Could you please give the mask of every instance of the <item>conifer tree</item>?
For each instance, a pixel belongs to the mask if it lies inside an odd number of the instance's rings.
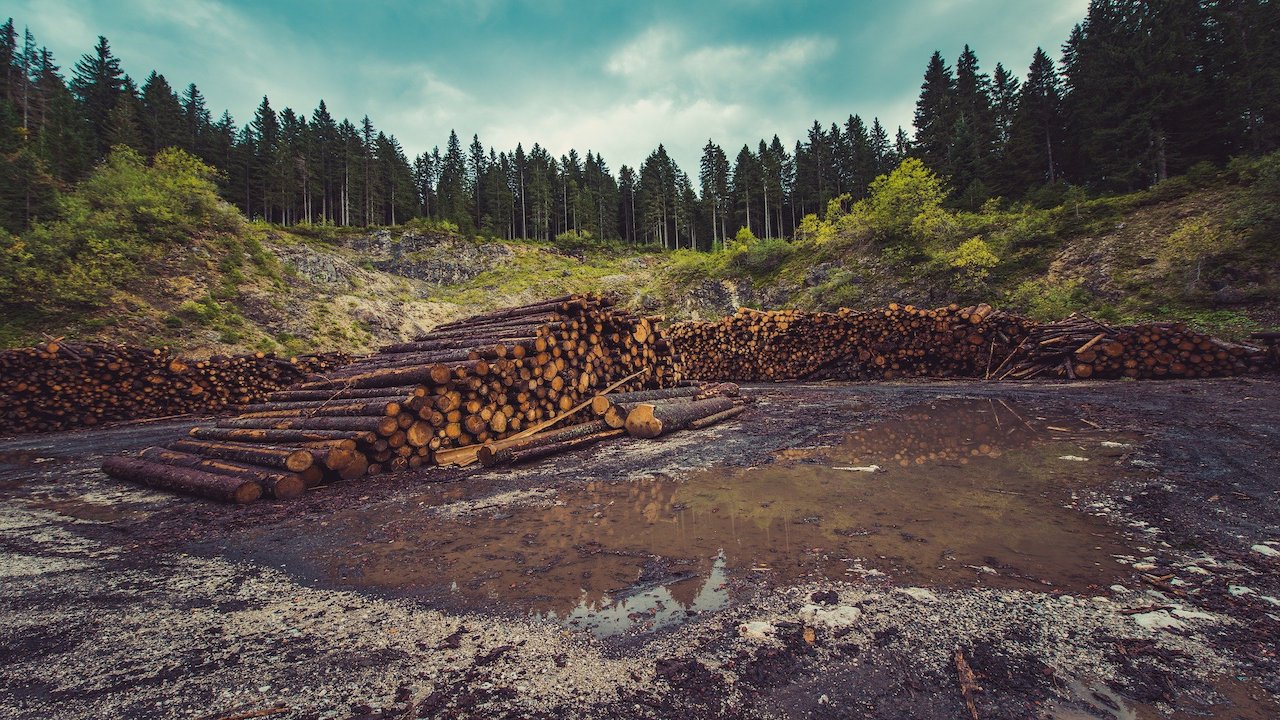
[[[112,53],[107,39],[99,35],[97,44],[91,54],[85,54],[74,66],[70,89],[80,104],[92,134],[95,157],[103,157],[110,147],[109,130],[109,116],[117,106],[119,98],[125,94],[125,76],[118,60]],[[117,118],[117,123],[126,122],[127,118]]]
[[[950,69],[945,63],[940,52],[934,51],[926,70],[915,112],[914,121],[916,132],[914,145],[917,156],[932,170],[946,176],[951,175],[952,169],[948,161],[953,139],[956,120],[955,97],[955,83]]]

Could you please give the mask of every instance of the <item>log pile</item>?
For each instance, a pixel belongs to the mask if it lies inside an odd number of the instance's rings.
[[[682,372],[698,380],[767,381],[810,379],[879,380],[908,377],[1007,379],[1069,378],[1198,378],[1256,373],[1276,366],[1275,355],[1255,347],[1229,343],[1191,330],[1181,323],[1160,323],[1115,327],[1076,314],[1060,322],[1043,324],[984,305],[962,308],[955,305],[929,310],[893,304],[870,312],[842,309],[835,313],[739,310],[737,314],[718,321],[678,323],[668,333],[678,349]]]
[[[262,353],[194,360],[179,357],[166,348],[149,349],[130,346],[87,343],[74,344],[51,340],[38,346],[0,351],[0,433],[44,432],[99,425],[106,422],[133,420],[191,413],[213,413],[233,406],[264,400],[270,392],[291,385],[306,376],[338,367],[348,361],[344,355],[334,354],[283,359]]]
[[[1032,379],[1036,378],[1105,379],[1125,378],[1142,379],[1219,377],[1262,372],[1270,363],[1267,352],[1259,348],[1226,342],[1191,330],[1181,323],[1153,323],[1122,327],[1114,327],[1084,316],[1074,314],[1063,321],[1036,326],[1028,335],[1005,369],[996,375],[998,379]]]
[[[596,395],[607,390],[634,391],[672,386],[679,381],[668,344],[651,318],[636,316],[614,307],[610,299],[592,295],[575,295],[491,312],[441,326],[414,341],[388,346],[378,353],[270,395],[265,402],[249,405],[240,415],[190,430],[193,438],[142,454],[147,463],[183,469],[182,486],[176,474],[169,486],[199,493],[188,480],[189,470],[249,477],[251,472],[298,477],[304,486],[426,465],[466,465],[476,461],[487,442],[494,450],[509,449],[504,461],[530,459],[529,451],[572,441],[575,447],[611,436],[607,424],[594,433],[567,433],[550,442],[539,432],[589,418],[587,408]],[[164,471],[150,470],[150,477],[132,477],[133,466],[113,468],[118,476],[150,483]],[[258,480],[266,495],[280,496],[280,477],[271,482]],[[540,441],[536,448],[520,443],[530,437]],[[195,459],[218,460],[217,464],[194,465]],[[224,491],[209,494],[226,500]],[[546,453],[570,448],[562,444]]]
[[[734,315],[715,322],[675,324],[669,332],[682,357],[682,368],[689,377],[704,380],[765,381],[808,379],[890,379],[904,377],[981,377],[1020,342],[1032,324],[1029,320],[997,311],[987,304],[963,308],[956,305],[929,310],[893,303],[882,309],[863,311],[843,309],[835,313],[740,310]]]

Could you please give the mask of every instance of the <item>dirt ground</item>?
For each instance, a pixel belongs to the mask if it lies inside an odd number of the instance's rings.
[[[296,501],[232,507],[159,493],[110,480],[97,470],[102,457],[173,439],[196,422],[188,419],[0,441],[0,717],[248,718],[580,717],[1011,718],[1274,718],[1280,706],[1280,382],[1268,379],[1039,385],[952,383],[762,385],[749,388],[756,407],[729,423],[656,441],[624,440],[516,469],[412,472],[322,488]]]

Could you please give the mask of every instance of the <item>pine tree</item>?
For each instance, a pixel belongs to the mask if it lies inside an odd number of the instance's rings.
[[[212,117],[203,96],[195,84],[191,82],[181,96],[181,110],[183,133],[182,147],[208,163],[217,165],[217,159],[211,152],[209,137],[212,127]]]
[[[953,184],[958,190],[967,207],[974,208],[986,199],[986,184],[982,179],[988,176],[992,168],[992,155],[997,136],[991,94],[991,80],[979,68],[977,56],[966,44],[956,66],[956,80],[954,100],[955,121],[948,161]]]
[[[92,159],[87,136],[88,132],[78,106],[68,90],[51,53],[45,48],[40,53],[35,86],[41,103],[38,130],[36,137],[36,150],[53,176],[62,181],[69,183],[79,180],[91,165]]]
[[[141,109],[140,124],[144,147],[149,154],[153,155],[166,147],[184,147],[185,124],[180,101],[164,77],[153,70],[144,83],[141,92]]]
[[[90,128],[96,157],[103,157],[110,147],[109,130],[109,116],[117,106],[119,98],[125,93],[125,77],[118,60],[111,52],[107,39],[100,35],[93,53],[84,55],[74,66],[70,89],[81,106]],[[117,124],[126,120],[117,117]]]
[[[736,214],[735,223],[753,233],[762,233],[762,222],[752,219],[758,217],[757,205],[761,203],[760,189],[762,184],[759,159],[753,154],[748,146],[744,144],[734,160],[732,180],[732,192]],[[815,177],[821,177],[815,166],[813,170]]]
[[[124,75],[122,90],[116,98],[116,104],[108,114],[102,141],[108,149],[118,146],[127,147],[142,153],[145,148],[139,120],[140,112],[136,86],[128,75]]]
[[[469,229],[473,227],[473,220],[468,205],[467,170],[457,133],[451,130],[440,170],[439,186],[437,190],[439,201],[441,217],[456,224],[461,228]]]
[[[914,146],[916,154],[929,168],[942,175],[949,176],[953,171],[948,161],[956,122],[955,93],[955,83],[950,68],[946,66],[940,52],[935,51],[931,57],[925,73],[920,95],[917,101],[914,120],[916,131]]]
[[[635,172],[628,165],[622,165],[619,171],[619,190],[620,198],[618,212],[618,221],[621,235],[624,240],[634,244],[637,240],[636,227],[636,202],[637,180]]]
[[[729,164],[723,149],[709,138],[704,148],[699,167],[699,176],[701,196],[711,218],[712,238],[713,246],[716,242],[723,243],[725,236],[725,218],[728,212],[729,190]]]
[[[1008,144],[1007,161],[1012,169],[1013,185],[1024,189],[1057,182],[1059,178],[1057,159],[1062,156],[1061,145],[1063,134],[1060,81],[1053,62],[1042,49],[1036,48],[1026,81],[1022,84],[1015,114],[1010,129],[1010,139]]]
[[[17,58],[18,54],[16,32],[13,19],[9,17],[6,22],[0,25],[0,102],[9,102],[13,107],[17,107]]]
[[[887,132],[877,117],[874,117],[870,134],[870,145],[874,162],[874,177],[886,174],[891,171],[896,164],[893,160],[894,149],[890,142]]]
[[[845,123],[844,135],[850,158],[848,173],[848,190],[855,199],[866,197],[869,186],[876,176],[878,163],[872,144],[871,137],[862,119],[856,115],[851,115]]]

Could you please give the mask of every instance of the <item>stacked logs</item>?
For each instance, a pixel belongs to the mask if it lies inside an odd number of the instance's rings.
[[[626,391],[674,385],[678,380],[668,344],[651,318],[639,317],[614,307],[611,299],[590,295],[574,295],[486,313],[442,326],[415,340],[383,348],[381,352],[269,396],[266,402],[249,406],[240,415],[190,430],[192,439],[171,444],[167,450],[220,462],[196,466],[192,457],[175,458],[154,449],[143,454],[147,462],[183,469],[162,486],[200,494],[197,472],[250,477],[244,468],[228,468],[227,463],[247,465],[262,472],[297,475],[304,486],[421,466],[428,463],[465,465],[475,461],[483,443],[528,438],[539,431],[581,419],[594,396],[605,389]],[[164,471],[151,468],[145,477],[136,466],[108,466],[112,474],[153,484]],[[258,483],[267,494],[279,497],[280,478]],[[220,499],[240,499],[220,489],[206,493]]]
[[[681,323],[672,327],[669,334],[681,353],[684,371],[692,378],[707,380],[768,381],[804,379],[888,379],[919,376],[942,377],[983,377],[999,359],[1006,356],[1025,336],[1032,323],[1026,319],[994,310],[990,305],[925,309],[893,303],[882,309],[861,312],[843,309],[835,313],[739,310],[736,315],[711,323]]]
[[[113,422],[200,412],[216,412],[231,406],[264,400],[269,392],[291,385],[309,374],[327,371],[346,363],[347,357],[337,354],[280,359],[264,353],[194,360],[178,357],[167,348],[150,349],[121,345],[49,341],[38,346],[0,351],[0,434],[53,431]]]
[[[749,399],[741,396],[738,386],[731,383],[718,384],[694,384],[663,388],[596,395],[590,402],[590,410],[597,418],[560,429],[488,443],[479,448],[476,458],[486,467],[525,462],[560,453],[627,433],[633,437],[652,438],[682,429],[696,429],[709,426],[735,416],[746,410]]]
[[[739,310],[737,314],[715,322],[679,323],[669,333],[680,354],[682,371],[690,377],[702,380],[768,381],[806,379],[864,380],[909,377],[954,377],[1022,380],[1040,378],[1192,378],[1256,373],[1275,366],[1275,359],[1262,349],[1224,342],[1175,323],[1156,323],[1116,328],[1078,314],[1056,323],[1042,324],[983,305],[961,308],[955,305],[929,310],[891,304],[884,309],[827,313]]]
[[[1259,348],[1226,342],[1191,330],[1181,323],[1153,323],[1124,327],[1114,327],[1085,316],[1074,314],[1063,321],[1036,326],[1028,335],[1003,369],[995,375],[999,379],[1031,379],[1045,377],[1080,379],[1094,378],[1103,379],[1125,378],[1144,379],[1215,377],[1262,372],[1271,363],[1266,351]]]

